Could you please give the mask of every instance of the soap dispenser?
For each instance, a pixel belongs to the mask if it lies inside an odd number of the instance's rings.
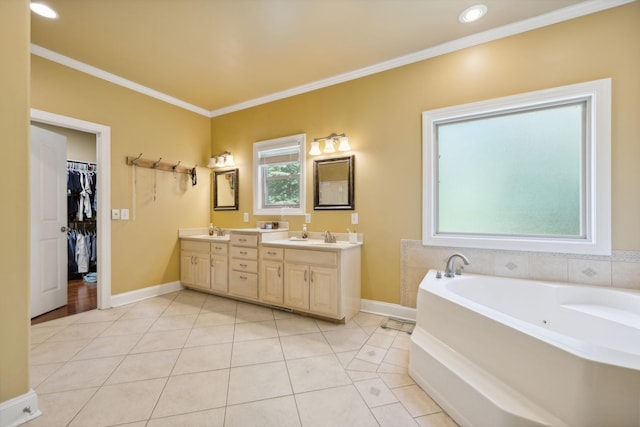
[[[308,237],[307,225],[305,224],[303,224],[302,229],[301,238],[303,239],[307,239]]]
[[[214,228],[212,222],[209,227],[208,234],[209,232],[209,236],[213,236],[214,234]]]

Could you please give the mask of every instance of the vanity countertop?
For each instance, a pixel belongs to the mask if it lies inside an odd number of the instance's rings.
[[[310,239],[291,238],[287,239],[282,239],[278,240],[264,241],[261,245],[268,246],[301,249],[320,250],[331,250],[338,251],[358,247],[363,244],[360,242],[354,243],[346,241],[338,241],[334,243],[327,243],[320,239]]]
[[[211,236],[207,234],[202,234],[200,235],[192,235],[180,236],[180,239],[185,240],[197,241],[214,242],[228,242],[230,239],[228,234],[223,236]]]

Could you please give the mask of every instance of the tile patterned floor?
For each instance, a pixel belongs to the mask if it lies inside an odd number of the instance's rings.
[[[31,382],[38,395],[43,415],[27,424],[31,426],[116,426],[143,427],[188,426],[192,427],[303,426],[362,426],[401,427],[408,426],[453,427],[457,426],[407,374],[409,334],[379,328],[384,317],[361,313],[344,326],[227,299],[187,290],[104,311],[94,310],[32,326]]]

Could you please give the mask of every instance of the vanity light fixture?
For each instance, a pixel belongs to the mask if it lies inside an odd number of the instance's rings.
[[[234,161],[233,156],[230,152],[223,152],[223,153],[211,156],[209,162],[207,166],[208,168],[229,167],[235,165]]]
[[[57,12],[47,5],[42,3],[35,2],[31,2],[30,7],[31,11],[43,17],[51,19],[56,19],[58,16]]]
[[[459,16],[459,21],[462,23],[469,23],[477,21],[481,18],[486,14],[488,9],[486,5],[482,4],[478,4],[470,7],[464,10]]]
[[[340,134],[332,133],[330,135],[322,137],[316,138],[315,137],[311,144],[311,149],[309,152],[310,155],[318,155],[323,153],[327,154],[331,154],[336,152],[336,143],[338,143],[337,150],[342,152],[351,150],[348,138],[345,133]],[[324,141],[324,148],[322,152],[320,150],[320,141]]]

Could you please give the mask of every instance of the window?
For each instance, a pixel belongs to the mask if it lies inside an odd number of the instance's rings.
[[[423,243],[429,245],[593,254],[611,254],[610,179],[610,80],[607,79],[476,103],[423,112],[423,178],[424,182]]]
[[[304,159],[306,135],[302,134],[254,143],[254,215],[280,215],[286,212],[287,215],[298,214],[305,214],[305,163]]]

